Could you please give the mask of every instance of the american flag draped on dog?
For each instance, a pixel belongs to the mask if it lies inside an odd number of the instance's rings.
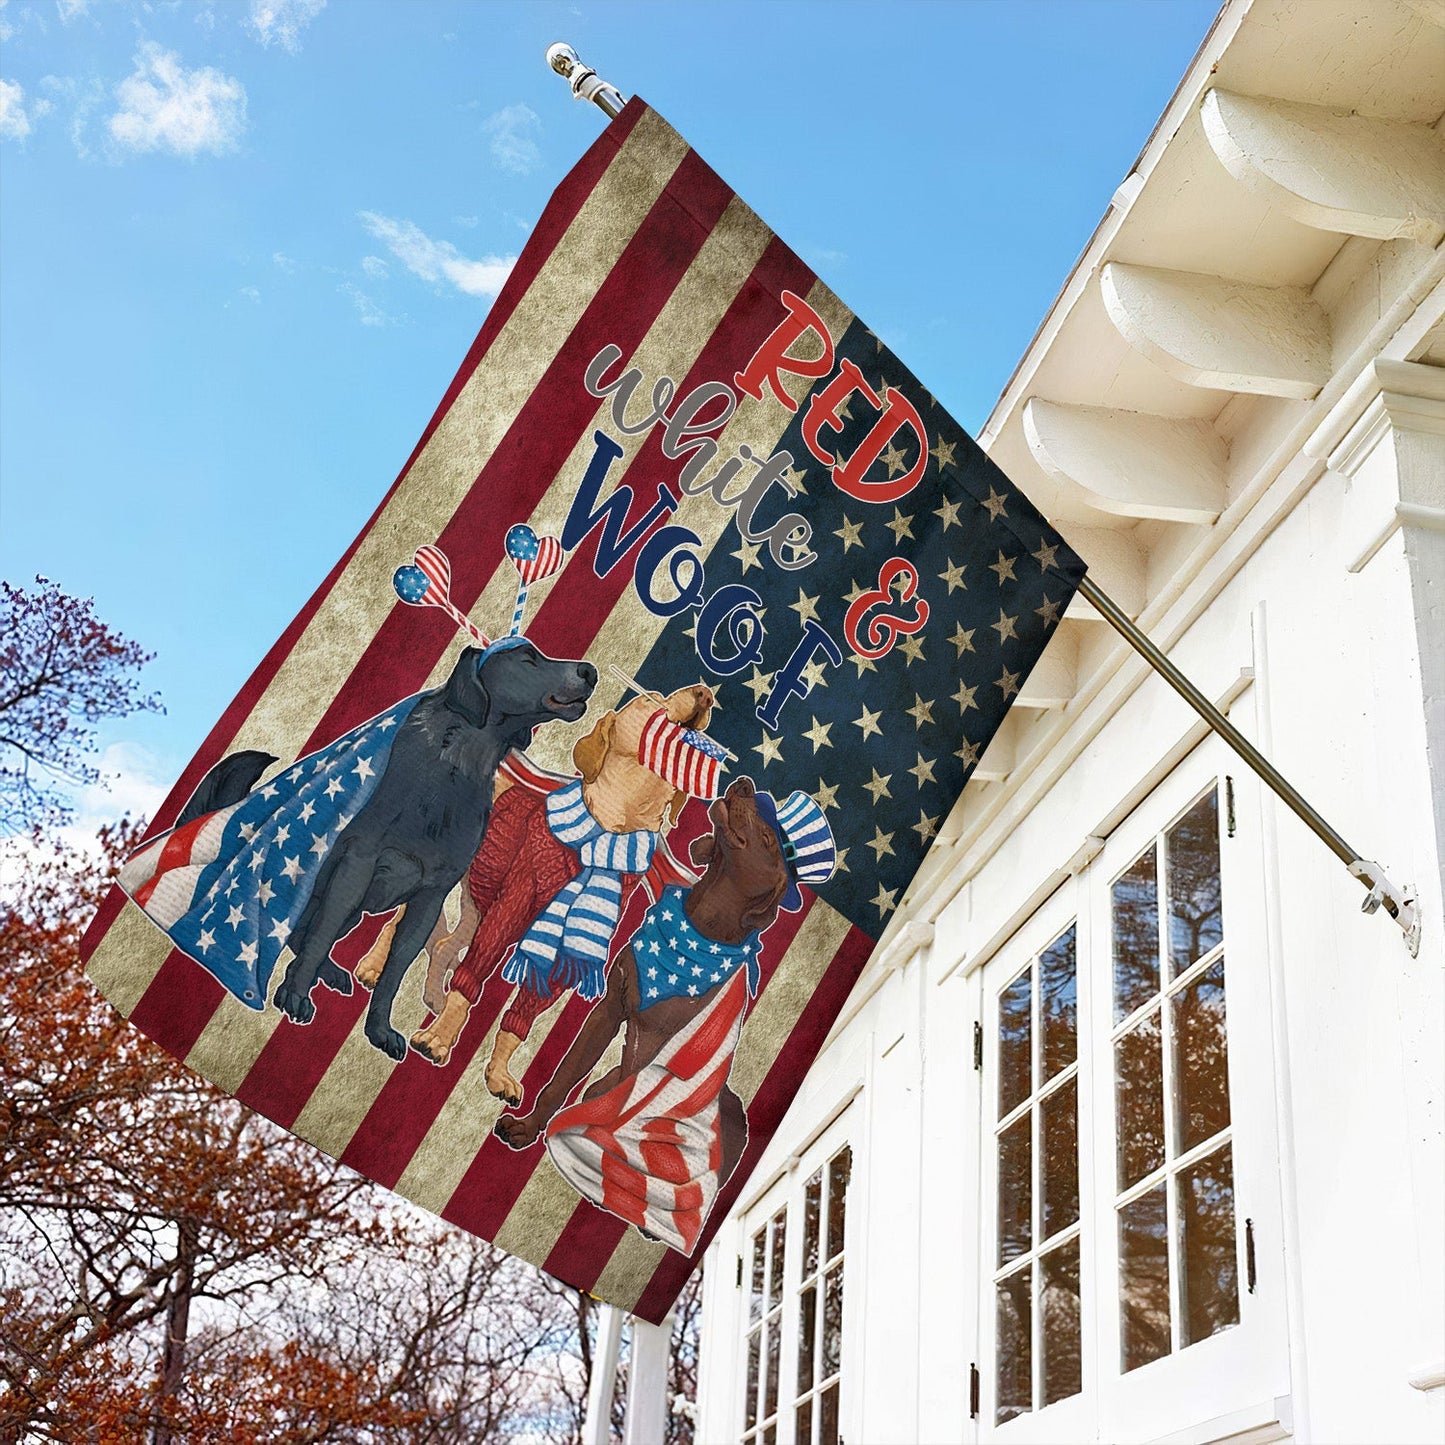
[[[757,1162],[974,765],[1021,689],[1084,573],[1080,561],[895,357],[643,102],[633,99],[559,186],[422,438],[364,529],[241,689],[173,790],[85,938],[91,978],[135,1026],[250,1106],[420,1205],[647,1319],[661,1320]]]

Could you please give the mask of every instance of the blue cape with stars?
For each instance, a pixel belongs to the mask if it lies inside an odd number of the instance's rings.
[[[756,995],[760,974],[761,932],[754,932],[741,944],[729,945],[704,938],[690,923],[683,908],[686,890],[670,885],[647,911],[631,941],[642,998],[642,1010],[677,996],[699,997],[730,978],[741,967],[746,967],[749,997]]]
[[[249,1008],[263,1009],[273,969],[313,891],[319,871],[340,834],[370,798],[384,772],[397,731],[417,701],[419,693],[352,730],[322,750],[305,757],[252,792],[238,804],[211,816],[225,820],[216,855],[194,876],[194,862],[175,871],[192,891],[188,908],[171,923],[156,916],[155,894],[145,909],[181,950],[198,962]]]

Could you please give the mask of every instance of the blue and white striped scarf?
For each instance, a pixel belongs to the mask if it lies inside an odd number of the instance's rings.
[[[604,993],[607,953],[621,913],[622,874],[647,872],[658,840],[655,832],[611,833],[602,828],[585,806],[580,777],[549,794],[546,805],[548,827],[555,839],[578,852],[582,870],[554,896],[531,925],[502,971],[504,979],[546,999],[558,987],[574,988],[583,999],[594,1000]]]

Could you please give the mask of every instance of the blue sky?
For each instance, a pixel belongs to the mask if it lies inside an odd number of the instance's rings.
[[[108,733],[117,804],[143,806],[178,771],[258,660],[350,540],[408,455],[554,184],[600,130],[602,113],[574,101],[541,59],[549,41],[567,40],[610,81],[656,106],[972,431],[979,427],[1214,18],[1213,0],[977,0],[973,3],[443,3],[432,0],[0,0],[0,575],[17,582],[44,571],[158,655],[147,676],[169,709]]]

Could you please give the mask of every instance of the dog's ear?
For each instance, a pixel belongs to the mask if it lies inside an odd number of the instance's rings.
[[[463,651],[446,684],[444,700],[448,708],[462,716],[472,727],[485,727],[490,714],[490,697],[477,664],[481,654],[478,649],[469,647]]]
[[[675,827],[689,798],[689,794],[684,790],[678,788],[674,793],[668,806],[667,817],[667,823],[669,828]]]
[[[702,834],[693,840],[689,849],[690,860],[696,867],[706,869],[716,852],[716,838],[711,832]]]
[[[519,728],[506,739],[506,748],[524,750],[531,744],[534,728],[528,725]]]
[[[750,932],[763,930],[771,926],[776,920],[779,909],[779,898],[771,898],[766,900],[755,901],[745,908],[740,919],[740,924]]]
[[[596,780],[601,771],[606,757],[611,748],[616,721],[616,712],[608,712],[601,717],[590,733],[576,743],[573,750],[573,761],[585,781],[590,784]]]

